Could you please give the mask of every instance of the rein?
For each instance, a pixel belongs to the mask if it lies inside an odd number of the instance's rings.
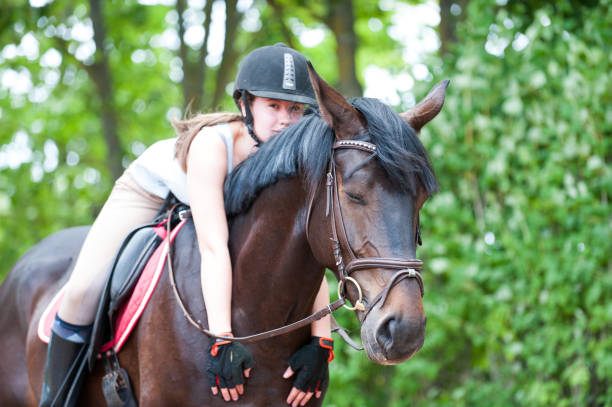
[[[168,251],[168,267],[171,285],[176,299],[189,323],[207,336],[218,339],[244,343],[253,342],[274,337],[296,330],[324,317],[343,306],[350,310],[356,310],[361,312],[360,320],[361,324],[373,308],[380,302],[380,307],[383,306],[391,289],[401,281],[407,278],[416,278],[422,295],[424,295],[424,285],[420,272],[424,263],[418,259],[390,258],[375,257],[357,258],[348,240],[344,224],[340,205],[334,153],[340,149],[355,149],[370,153],[374,156],[376,152],[376,146],[370,142],[350,140],[342,140],[334,143],[326,178],[326,217],[331,214],[332,240],[332,249],[339,275],[338,292],[339,299],[309,316],[293,323],[271,330],[251,335],[239,337],[230,337],[217,335],[205,328],[199,320],[195,320],[187,309],[177,289],[172,262],[170,239],[167,239]],[[385,287],[369,304],[367,300],[363,298],[362,290],[357,280],[350,276],[354,271],[377,268],[397,270]],[[346,289],[347,283],[353,284],[358,292],[358,298],[353,307],[346,305]],[[309,224],[316,191],[311,194],[309,201],[305,231],[309,241]],[[172,229],[170,220],[175,210],[180,204],[176,204],[171,207],[166,225],[168,237]],[[343,248],[349,259],[349,263],[345,266],[342,254]],[[180,212],[179,217],[184,218],[184,212]],[[341,336],[345,337],[342,331]]]
[[[278,336],[287,333],[305,326],[330,314],[345,304],[344,297],[330,304],[326,307],[305,318],[282,327],[251,335],[239,337],[220,336],[210,331],[203,326],[200,320],[195,320],[187,309],[177,289],[172,262],[171,251],[172,247],[169,239],[167,239],[168,251],[167,250],[168,262],[168,267],[171,285],[176,299],[184,315],[188,322],[200,331],[210,337],[223,340],[244,343],[253,342]],[[169,211],[169,220],[174,211],[180,204],[174,204]],[[171,221],[166,222],[167,236],[170,236],[171,226]]]

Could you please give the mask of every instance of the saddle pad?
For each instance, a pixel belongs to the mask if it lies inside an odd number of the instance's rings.
[[[115,322],[115,334],[113,339],[102,346],[99,352],[104,352],[112,347],[116,353],[119,351],[129,336],[149,301],[164,268],[166,258],[168,249],[167,238],[164,227],[159,230],[164,232],[164,240],[154,252],[148,261],[137,282],[132,294],[117,313],[117,318]],[[43,313],[39,322],[38,329],[38,337],[45,343],[49,342],[53,322],[61,304],[66,287],[65,284],[53,298]],[[171,232],[170,242],[172,242],[186,221],[182,220]]]

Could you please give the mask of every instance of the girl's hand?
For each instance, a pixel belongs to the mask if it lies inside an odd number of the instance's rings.
[[[209,346],[209,355],[206,368],[211,389],[213,395],[217,395],[220,388],[222,396],[225,401],[237,401],[240,395],[244,394],[244,377],[249,378],[251,369],[255,363],[250,353],[242,344],[235,342],[217,340],[212,337]]]
[[[328,379],[328,363],[332,361],[334,357],[333,350],[333,339],[313,336],[310,342],[301,348],[293,355],[289,361],[289,366],[283,375],[285,379],[290,378],[297,371],[297,376],[294,381],[294,385],[286,401],[294,407],[303,406],[311,399],[314,394],[317,399],[321,397],[322,391]]]

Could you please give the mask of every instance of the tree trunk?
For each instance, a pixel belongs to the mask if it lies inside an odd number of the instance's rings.
[[[204,28],[204,38],[202,46],[200,50],[199,56],[199,60],[198,64],[200,69],[199,72],[200,73],[198,86],[199,86],[201,96],[200,100],[202,101],[198,107],[198,111],[205,104],[203,101],[205,97],[206,93],[205,88],[205,82],[207,69],[206,62],[206,58],[208,55],[208,47],[207,47],[209,38],[212,14],[212,7],[214,2],[211,0],[207,0],[204,11],[205,15]]]
[[[116,179],[123,173],[122,160],[123,152],[120,143],[117,130],[117,117],[113,103],[113,97],[112,78],[108,62],[108,57],[105,50],[105,41],[106,35],[105,31],[104,18],[100,0],[90,0],[90,10],[94,33],[94,39],[96,47],[96,51],[94,55],[95,60],[93,64],[87,71],[95,84],[102,104],[102,111],[103,133],[108,149],[107,164],[114,179]]]
[[[236,8],[237,0],[225,0],[226,10],[225,33],[224,46],[221,64],[217,72],[216,85],[213,98],[208,107],[214,110],[218,110],[220,104],[225,93],[226,87],[236,70],[238,55],[235,50],[235,42],[237,32],[242,16]]]
[[[197,89],[198,77],[198,70],[196,65],[190,62],[189,55],[189,49],[185,41],[185,23],[183,17],[186,7],[186,0],[177,0],[176,4],[176,8],[178,16],[178,34],[180,42],[179,54],[182,64],[183,77],[181,83],[183,94],[183,107],[184,111],[191,109],[198,110],[201,102],[201,89]]]
[[[283,11],[283,7],[274,0],[267,0],[267,2],[272,8],[275,16],[277,20],[281,27],[282,34],[285,42],[290,48],[296,49],[295,44],[294,37],[291,31],[285,22]]]
[[[328,16],[326,22],[336,37],[337,45],[336,53],[338,61],[338,78],[337,89],[344,95],[348,97],[353,97],[362,96],[363,92],[362,86],[357,79],[356,72],[356,59],[357,37],[354,28],[355,21],[352,0],[329,0]]]
[[[466,15],[466,9],[469,0],[439,0],[440,12],[439,37],[441,42],[440,52],[441,56],[447,55],[451,47],[457,41],[456,30],[457,23]],[[456,16],[451,12],[451,8],[453,5],[458,6],[462,10],[460,14]]]
[[[179,56],[182,62],[183,78],[181,83],[183,94],[183,107],[186,112],[196,112],[200,110],[202,106],[202,102],[205,95],[204,84],[206,72],[206,67],[205,60],[208,54],[207,46],[210,28],[213,0],[207,1],[205,6],[204,37],[202,45],[196,58],[194,54],[187,45],[184,38],[185,30],[183,15],[186,9],[186,0],[177,0],[176,7],[178,15],[178,34],[180,39]]]

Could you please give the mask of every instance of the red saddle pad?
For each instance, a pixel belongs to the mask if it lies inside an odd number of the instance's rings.
[[[151,256],[142,272],[130,298],[124,304],[118,312],[115,323],[115,334],[113,339],[102,346],[99,352],[104,352],[112,347],[115,352],[119,352],[135,326],[147,305],[155,289],[164,268],[168,247],[165,226],[157,226],[156,231],[164,240]],[[38,336],[43,342],[48,343],[53,322],[61,304],[66,286],[64,286],[53,298],[44,311],[38,324]],[[171,232],[170,241],[171,243],[187,220],[182,220]]]

